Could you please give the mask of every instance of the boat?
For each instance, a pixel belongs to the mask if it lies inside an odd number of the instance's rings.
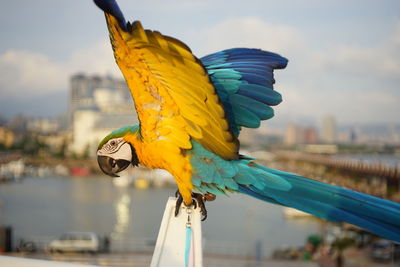
[[[285,217],[290,218],[295,218],[308,217],[312,217],[313,215],[304,212],[293,208],[286,207],[284,208],[283,209],[283,213]]]
[[[139,177],[134,180],[134,186],[139,189],[148,189],[150,185],[150,184],[149,180],[143,177]]]
[[[82,177],[89,176],[91,173],[89,169],[85,167],[73,167],[71,168],[70,169],[70,174],[73,176]]]

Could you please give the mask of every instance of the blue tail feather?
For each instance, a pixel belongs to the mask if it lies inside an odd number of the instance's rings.
[[[239,185],[240,192],[265,201],[272,203],[295,208],[325,219],[336,222],[345,222],[353,224],[363,228],[385,238],[400,242],[400,204],[368,195],[306,178],[293,174],[271,169],[257,164],[253,167],[261,170],[266,173],[275,175],[287,181],[291,186],[291,190],[276,190],[272,187],[258,188],[252,185]],[[261,175],[257,179],[264,179]]]
[[[237,191],[268,202],[294,208],[334,222],[346,222],[356,225],[385,238],[400,241],[400,204],[368,195],[285,172],[268,168],[242,156],[239,160],[232,160],[228,161],[209,151],[192,139],[192,148],[189,153],[194,174],[192,180],[195,192],[204,193],[208,192],[217,195],[221,195],[231,191]]]

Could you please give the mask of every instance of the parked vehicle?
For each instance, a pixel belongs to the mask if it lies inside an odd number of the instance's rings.
[[[68,233],[64,233],[61,237],[50,242],[48,248],[50,252],[87,252],[94,253],[99,252],[100,248],[100,244],[99,237],[95,233],[89,232],[72,232]]]
[[[400,260],[400,243],[395,242],[386,240],[381,240],[374,242],[371,247],[371,252],[370,254],[371,258],[375,260],[388,262],[389,261],[395,261]]]

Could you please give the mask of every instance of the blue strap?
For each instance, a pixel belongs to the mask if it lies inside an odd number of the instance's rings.
[[[191,247],[192,227],[188,226],[186,228],[186,238],[185,255],[185,267],[188,267],[189,265],[189,259]]]

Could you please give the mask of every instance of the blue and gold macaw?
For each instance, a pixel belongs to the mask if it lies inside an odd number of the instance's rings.
[[[194,56],[189,48],[179,40],[163,35],[156,31],[144,30],[139,22],[127,23],[115,0],[93,0],[104,12],[116,61],[123,74],[132,94],[140,123],[132,126],[124,127],[111,133],[102,140],[97,151],[99,165],[103,172],[111,176],[115,176],[131,164],[135,167],[139,164],[152,168],[161,168],[170,172],[175,178],[179,192],[176,213],[182,201],[188,207],[196,199],[205,218],[206,212],[203,201],[213,199],[215,195],[224,195],[234,192],[243,193],[271,203],[295,208],[334,222],[346,222],[359,226],[385,238],[400,241],[400,204],[389,201],[259,165],[250,158],[239,154],[239,144],[238,137],[242,127],[257,128],[261,121],[274,117],[272,106],[281,103],[281,95],[273,89],[273,70],[286,68],[287,60],[279,55],[257,49],[238,48],[225,50],[199,59]]]

